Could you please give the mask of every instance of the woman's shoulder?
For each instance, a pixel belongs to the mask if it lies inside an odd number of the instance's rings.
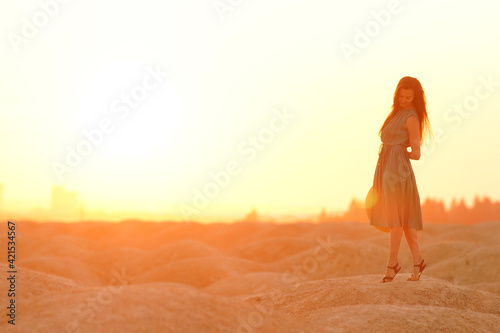
[[[413,108],[405,110],[404,115],[402,118],[402,119],[404,122],[404,127],[407,128],[410,126],[414,127],[417,126],[418,128],[419,124],[419,118],[417,113],[415,109]]]
[[[406,109],[400,109],[400,114],[402,115],[405,120],[409,117],[412,116],[416,116],[418,120],[418,114],[415,108],[413,106],[412,108]]]

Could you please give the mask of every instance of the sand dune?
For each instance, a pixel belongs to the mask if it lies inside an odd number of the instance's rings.
[[[422,253],[429,262],[441,262],[463,256],[477,248],[477,244],[469,242],[459,241],[446,241],[442,242],[438,242],[430,244],[422,249]]]
[[[42,255],[47,255],[59,257],[68,257],[86,262],[88,262],[91,256],[96,253],[105,249],[105,245],[102,243],[94,241],[84,237],[67,235],[56,235],[56,236],[49,238],[43,243],[42,243],[37,247],[32,249],[31,253],[26,253],[24,257],[29,257],[33,255],[41,256]]]
[[[283,273],[261,272],[254,272],[235,276],[228,278],[222,279],[202,289],[207,292],[230,297],[238,297],[251,295],[287,286],[287,283],[283,279]]]
[[[399,332],[404,331],[497,332],[500,322],[500,223],[489,222],[470,226],[447,224],[427,224],[420,234],[422,251],[429,265],[419,282],[406,282],[412,267],[411,255],[403,239],[399,260],[403,268],[393,283],[379,284],[386,263],[388,235],[362,223],[297,223],[283,224],[242,222],[231,224],[215,224],[127,221],[120,223],[50,223],[18,222],[17,319],[15,329],[5,321],[0,322],[0,331],[5,332],[304,332]],[[2,302],[9,287],[7,279],[2,278],[0,283]],[[7,272],[6,256],[2,255],[0,271]],[[5,244],[6,227],[1,225],[0,241]]]
[[[302,252],[279,261],[273,266],[279,271],[289,271],[302,276],[306,275],[308,279],[320,279],[329,277],[359,275],[360,274],[373,273],[380,271],[380,267],[384,267],[386,262],[385,251],[383,247],[377,245],[365,244],[359,247],[359,242],[355,241],[337,241],[331,242],[326,238],[320,242],[317,242],[314,247]]]
[[[478,327],[493,331],[500,326],[500,298],[485,292],[459,287],[438,279],[427,277],[416,283],[408,282],[398,276],[394,283],[382,284],[374,282],[378,276],[360,276],[311,281],[283,289],[278,293],[266,293],[248,298],[249,302],[259,304],[265,308],[287,313],[312,322],[323,323],[327,326],[334,324],[337,328],[331,332],[343,328],[350,331],[386,331],[393,332],[400,331],[404,327],[405,331],[426,329],[430,331],[462,331],[466,328],[476,332]],[[438,322],[432,324],[432,318]],[[363,320],[358,319],[362,313]],[[395,326],[388,325],[391,321]],[[381,320],[381,316],[388,321]]]
[[[20,296],[22,300],[36,298],[36,296],[46,296],[46,294],[51,294],[57,292],[63,292],[84,287],[84,286],[72,280],[56,276],[49,274],[43,273],[20,267],[17,269],[19,278],[17,281],[16,289],[22,291]],[[6,291],[9,287],[7,279],[0,279],[0,287],[2,291]],[[2,272],[6,272],[8,269],[6,264],[0,264],[0,268]]]
[[[221,279],[241,274],[245,274],[249,272],[264,271],[268,268],[264,265],[248,260],[223,256],[204,256],[206,257],[191,258],[179,260],[158,267],[139,276],[136,283],[163,281],[182,283],[201,288],[211,284]]]
[[[479,280],[482,283],[489,283],[500,282],[500,268],[499,264],[500,252],[500,246],[485,246],[466,253],[438,263],[433,267],[429,269],[429,274],[452,282],[458,284],[462,285],[478,283]]]
[[[440,235],[440,239],[443,241],[463,241],[481,244],[490,245],[500,244],[500,234],[498,234],[498,223],[486,222],[472,226],[474,227],[462,226],[455,226],[447,230],[443,230],[443,231]]]
[[[129,247],[118,247],[112,248],[93,253],[89,259],[94,272],[103,282],[107,277],[107,273],[104,273],[112,268],[117,269],[125,268],[127,272],[137,271],[141,269],[139,265],[143,263],[143,260],[150,252],[140,249]]]
[[[167,244],[158,247],[151,251],[149,255],[151,260],[144,260],[144,263],[149,262],[154,266],[157,266],[158,264],[172,262],[178,260],[197,257],[212,256],[220,255],[220,251],[216,248],[196,240],[185,239],[185,240],[171,242]]]
[[[280,296],[264,294],[248,298],[248,301],[271,305],[288,313],[301,312],[300,316],[308,317],[308,312],[313,313],[322,309],[330,310],[332,306],[341,307],[366,304],[371,305],[386,305],[405,306],[418,304],[420,307],[437,306],[462,310],[494,314],[499,314],[500,306],[500,298],[485,292],[454,285],[442,280],[430,277],[423,277],[420,281],[411,283],[401,276],[397,276],[393,283],[382,284],[377,282],[377,275],[365,275],[303,282],[299,284],[290,286],[280,291]],[[297,311],[300,309],[308,311]]]
[[[233,332],[246,325],[249,313],[253,312],[253,307],[243,302],[234,301],[228,298],[206,294],[194,288],[188,287],[182,284],[162,283],[131,285],[125,284],[95,287],[68,288],[64,290],[53,290],[36,298],[23,298],[19,311],[19,318],[15,330],[25,332]],[[276,312],[260,323],[260,329],[264,332],[315,332],[315,325],[311,326],[288,315]],[[3,320],[0,326],[2,332],[11,329]],[[55,287],[46,283],[46,287]]]
[[[273,237],[234,247],[231,251],[230,255],[260,262],[269,263],[277,261],[308,249],[315,245],[315,241],[294,238],[290,237]]]
[[[92,272],[92,268],[80,261],[69,257],[41,256],[32,256],[27,259],[19,260],[18,264],[22,267],[37,271],[55,275],[62,277],[68,278],[74,281],[90,285],[101,285],[100,279]],[[68,269],[69,266],[72,269]]]

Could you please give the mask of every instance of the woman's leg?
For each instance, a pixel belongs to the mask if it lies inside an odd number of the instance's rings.
[[[420,249],[418,239],[418,233],[417,235],[418,230],[413,228],[404,228],[404,233],[410,249],[412,254],[413,262],[414,265],[417,265],[421,263],[423,259]],[[417,275],[420,269],[419,267],[413,267],[414,275]]]
[[[398,254],[403,233],[403,227],[392,227],[390,231],[390,246],[389,257],[388,261],[387,266],[394,267],[398,261]],[[387,268],[385,276],[392,277],[395,275],[394,270]]]

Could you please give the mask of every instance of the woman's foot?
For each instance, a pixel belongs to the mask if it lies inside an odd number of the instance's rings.
[[[421,274],[426,267],[427,264],[423,258],[420,264],[413,265],[414,269],[414,273],[406,280],[408,281],[418,281],[420,278]]]
[[[382,283],[391,282],[397,274],[401,269],[401,267],[398,262],[393,266],[386,266],[387,268],[386,273],[382,280],[380,282]],[[388,273],[392,270],[394,273],[395,274],[390,274]]]

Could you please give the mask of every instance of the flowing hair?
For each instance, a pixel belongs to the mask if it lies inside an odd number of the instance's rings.
[[[426,98],[421,83],[415,78],[406,76],[399,81],[394,94],[392,110],[384,122],[379,132],[380,137],[383,129],[396,114],[399,110],[399,94],[401,89],[411,89],[414,93],[414,98],[412,103],[418,115],[419,123],[420,144],[422,147],[423,139],[427,138],[431,142],[433,137],[426,107]]]

